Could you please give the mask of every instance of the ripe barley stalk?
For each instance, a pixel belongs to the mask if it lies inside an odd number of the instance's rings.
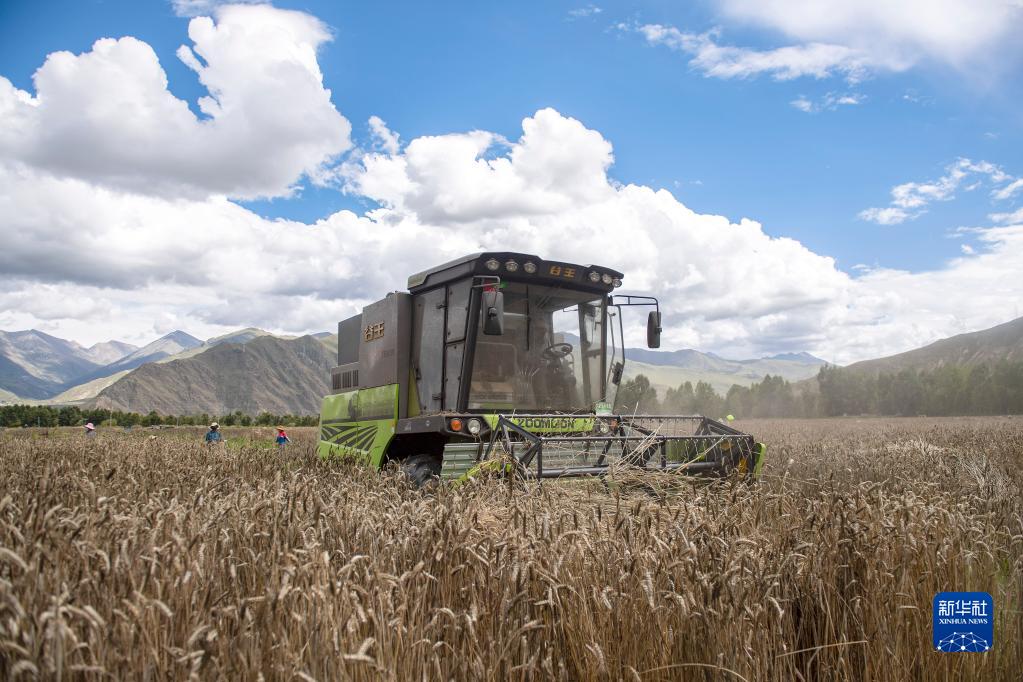
[[[314,430],[299,434],[286,456],[253,447],[223,452],[206,450],[190,433],[108,434],[86,445],[71,434],[6,431],[0,438],[0,672],[4,679],[58,678],[225,679],[524,679],[847,680],[1018,679],[1023,653],[1023,421],[1002,419],[777,421],[749,425],[782,457],[767,466],[761,485],[707,484],[620,471],[607,487],[592,481],[517,488],[486,480],[424,493],[412,490],[396,475],[314,458]],[[983,655],[945,655],[930,650],[931,598],[941,590],[985,590],[994,596],[997,615],[995,650]]]

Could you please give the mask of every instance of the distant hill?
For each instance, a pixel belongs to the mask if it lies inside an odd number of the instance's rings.
[[[108,365],[118,361],[130,354],[138,350],[137,346],[127,343],[115,340],[97,343],[85,350],[86,355],[90,361],[100,365]]]
[[[217,337],[210,338],[206,341],[206,345],[213,346],[223,343],[246,343],[257,338],[265,336],[272,336],[271,333],[261,329],[249,327]],[[293,337],[277,337],[280,338],[295,338]]]
[[[43,398],[53,393],[60,385],[35,376],[17,363],[0,353],[0,391],[12,396],[11,401],[18,397],[33,399]]]
[[[921,348],[882,358],[854,363],[843,369],[850,371],[864,373],[896,373],[904,369],[921,370],[931,370],[947,365],[970,367],[1002,360],[1023,361],[1023,317],[982,331],[966,333],[940,340]]]
[[[311,336],[294,339],[283,339],[267,335],[250,340],[246,344],[220,343],[197,355],[167,362],[144,364],[102,390],[88,404],[103,408],[146,412],[152,410],[165,414],[222,414],[238,410],[250,414],[268,411],[277,414],[316,414],[322,397],[330,392],[330,370],[336,363],[336,357],[321,341]]]
[[[67,383],[98,368],[99,364],[89,359],[88,351],[75,342],[64,340],[36,330],[0,332],[0,388],[24,398],[45,398],[59,391]]]

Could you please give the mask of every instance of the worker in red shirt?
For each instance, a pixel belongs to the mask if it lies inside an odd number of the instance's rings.
[[[279,452],[283,453],[287,444],[290,443],[290,439],[287,435],[285,431],[283,426],[276,426],[277,435],[275,440],[279,450]]]

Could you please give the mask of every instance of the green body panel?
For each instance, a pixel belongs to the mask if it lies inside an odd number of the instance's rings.
[[[532,417],[525,416],[519,417],[513,415],[505,417],[511,422],[533,433],[541,434],[548,433],[587,433],[594,430],[594,416],[576,416]],[[498,421],[498,415],[481,415],[491,429],[495,429]]]
[[[449,443],[444,449],[442,469],[440,475],[442,479],[458,479],[478,465],[477,460],[481,447],[481,443]]]
[[[324,398],[321,408],[318,454],[321,458],[340,457],[357,458],[377,468],[381,465],[388,446],[394,437],[398,411],[398,383],[383,386],[330,395]]]

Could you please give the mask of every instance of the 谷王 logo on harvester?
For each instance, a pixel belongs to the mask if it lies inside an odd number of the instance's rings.
[[[942,592],[934,596],[933,603],[933,645],[937,651],[952,653],[957,652],[987,652],[993,647],[994,604],[991,595],[985,592]]]

